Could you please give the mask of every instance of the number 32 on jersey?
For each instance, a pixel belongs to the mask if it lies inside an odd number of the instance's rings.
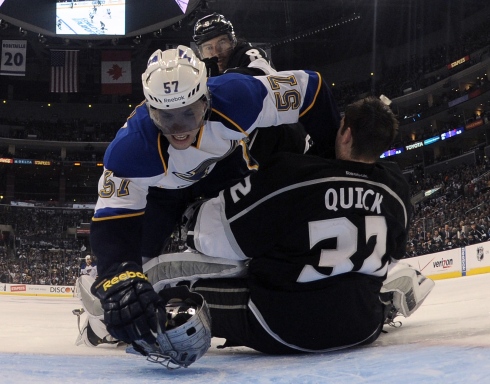
[[[309,222],[310,244],[310,249],[314,247],[320,241],[332,238],[337,238],[337,248],[332,250],[321,249],[321,251],[319,263],[317,267],[330,267],[334,269],[330,275],[325,275],[319,272],[311,265],[305,265],[297,280],[300,284],[323,279],[335,275],[352,271],[354,265],[350,259],[356,252],[361,251],[359,247],[366,247],[362,244],[358,244],[358,228],[346,217],[336,218]],[[377,276],[383,276],[387,271],[387,262],[383,267],[382,259],[386,252],[387,227],[385,218],[382,216],[365,216],[365,223],[366,232],[365,241],[365,245],[372,236],[376,236],[376,243],[374,248],[371,253],[365,257],[362,267],[357,272]]]

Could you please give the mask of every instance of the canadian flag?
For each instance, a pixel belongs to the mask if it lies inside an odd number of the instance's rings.
[[[129,94],[132,92],[131,73],[131,51],[113,51],[102,51],[101,62],[101,83],[102,87],[101,92],[103,94]]]

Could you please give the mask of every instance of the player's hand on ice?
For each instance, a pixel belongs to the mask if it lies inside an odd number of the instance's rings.
[[[165,306],[162,300],[154,290],[140,266],[132,262],[123,262],[110,273],[96,279],[91,288],[92,293],[100,299],[104,313],[104,321],[110,334],[114,337],[127,343],[131,343],[136,340],[142,340],[153,344],[156,340],[155,336],[165,330],[166,318]]]

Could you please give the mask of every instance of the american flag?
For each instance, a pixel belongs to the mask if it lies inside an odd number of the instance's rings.
[[[78,92],[78,51],[72,50],[51,50],[51,78],[50,91],[58,93],[74,93]]]

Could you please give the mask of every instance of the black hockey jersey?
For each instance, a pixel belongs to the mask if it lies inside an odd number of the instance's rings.
[[[290,154],[279,154],[258,172],[206,202],[201,207],[194,226],[188,234],[189,245],[207,255],[248,261],[247,285],[249,292],[247,306],[256,320],[267,333],[289,351],[320,352],[372,342],[380,333],[384,319],[379,294],[390,260],[403,258],[411,213],[409,186],[396,164],[388,162],[369,164]],[[252,346],[261,350],[284,351],[284,347],[277,349],[265,339],[262,344]],[[204,279],[200,286],[207,286]]]
[[[308,289],[331,276],[352,272],[366,274],[384,280],[390,258],[399,259],[403,257],[411,212],[408,184],[396,164],[388,162],[369,164],[286,154],[281,154],[266,168],[221,193],[219,197],[206,202],[202,216],[202,220],[198,220],[192,234],[195,247],[198,251],[208,255],[238,259],[250,259],[250,273],[258,279],[278,288],[299,290]]]

